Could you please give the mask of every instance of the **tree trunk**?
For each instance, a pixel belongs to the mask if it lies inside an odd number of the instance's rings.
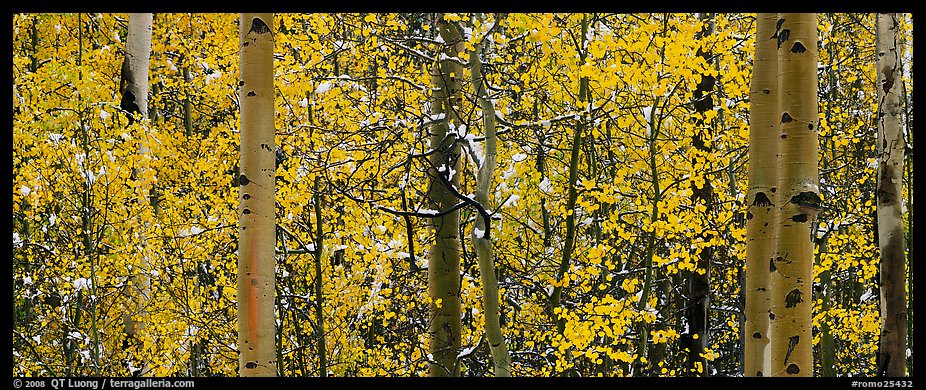
[[[488,341],[494,364],[496,377],[509,377],[511,360],[505,339],[501,330],[499,315],[499,294],[497,277],[495,273],[494,254],[490,233],[491,221],[479,216],[474,222],[473,239],[481,276],[486,337]],[[486,91],[480,56],[484,45],[480,42],[469,55],[472,66],[472,80],[482,113],[485,136],[485,154],[480,164],[477,175],[476,201],[488,211],[491,207],[489,193],[492,183],[497,157],[497,142],[495,124],[495,109]]]
[[[560,306],[562,293],[564,285],[563,277],[569,268],[575,244],[575,208],[577,201],[577,195],[576,182],[578,178],[578,170],[579,156],[585,124],[588,113],[586,112],[579,119],[574,133],[569,164],[569,178],[566,211],[566,233],[561,261],[556,274],[556,284],[551,293],[549,313],[556,324],[558,333],[563,334],[565,327],[565,320],[559,319],[553,310]],[[583,15],[580,47],[581,47],[579,63],[584,63],[586,56],[586,39],[588,27],[588,15]],[[583,76],[579,81],[579,98],[581,107],[586,110],[587,100],[588,78]]]
[[[659,172],[656,160],[657,152],[656,142],[659,132],[659,122],[656,118],[659,99],[658,96],[653,105],[648,124],[649,132],[647,136],[649,166],[653,189],[652,210],[650,217],[650,230],[647,239],[645,252],[643,260],[644,280],[636,310],[640,312],[648,309],[649,295],[652,289],[654,268],[653,261],[657,239],[655,229],[651,227],[654,222],[658,220],[660,216],[659,205],[662,195],[660,187]],[[645,321],[641,321],[639,334],[640,339],[638,343],[637,355],[641,357],[646,356],[648,343],[649,330]],[[640,359],[634,361],[633,375],[644,375],[645,363]]]
[[[902,377],[906,375],[906,326],[907,322],[905,284],[905,249],[902,213],[903,201],[902,184],[905,142],[903,135],[900,101],[901,86],[903,82],[899,59],[902,49],[898,43],[899,14],[877,14],[877,47],[878,133],[879,154],[877,184],[877,213],[880,256],[881,331],[877,362],[879,376]]]
[[[813,373],[811,319],[814,246],[812,238],[815,233],[816,216],[822,206],[819,194],[817,83],[817,38],[815,13],[779,13],[776,35],[778,48],[780,129],[778,181],[781,192],[777,217],[778,233],[776,257],[771,263],[770,288],[770,343],[771,349],[770,372],[773,376],[798,376],[811,377]]]
[[[777,13],[760,13],[757,18],[756,45],[752,84],[750,91],[750,125],[747,209],[746,276],[745,284],[746,302],[744,376],[751,377],[767,376],[769,371],[768,333],[769,329],[769,263],[774,258],[775,245],[777,173],[778,133],[778,68],[775,33]]]
[[[239,91],[241,103],[240,122],[241,127],[239,197],[238,278],[238,326],[239,376],[276,376],[276,365],[274,308],[275,264],[274,252],[275,242],[275,187],[273,55],[274,41],[272,30],[273,14],[241,13],[239,26],[240,72]]]
[[[708,376],[707,359],[702,356],[705,348],[709,343],[710,272],[714,249],[713,246],[706,246],[698,252],[697,268],[691,272],[686,313],[689,326],[688,349],[686,368],[689,374],[695,376]],[[709,242],[713,235],[709,222],[714,208],[712,182],[707,176],[699,187],[693,187],[692,202],[704,205],[705,209],[702,221],[704,229],[699,237],[702,242]],[[702,115],[713,110],[713,93],[716,77],[709,75],[701,75],[701,79],[693,93],[694,107],[696,112]],[[692,144],[702,158],[706,158],[711,154],[713,149],[710,143],[713,136],[712,123],[707,123],[702,119],[697,119],[695,133],[692,139]],[[705,24],[696,36],[700,40],[713,33],[713,14],[701,14],[700,21]],[[696,54],[706,61],[710,61],[711,54],[702,43]]]
[[[129,114],[129,125],[141,120],[143,126],[148,116],[148,72],[151,48],[152,26],[153,17],[151,13],[133,13],[129,15],[128,32],[126,40],[125,57],[122,63],[120,85],[121,100],[120,107]],[[147,223],[143,215],[138,215],[139,222],[137,233],[139,243],[140,261],[133,273],[128,307],[123,317],[124,331],[127,337],[134,339],[143,325],[138,317],[144,317],[150,294],[150,279],[147,273],[151,270],[149,249],[147,245]],[[148,190],[148,172],[145,166],[146,158],[141,158],[142,166],[135,171],[138,188],[139,208],[149,203]],[[144,157],[151,153],[147,143],[147,136],[143,135],[139,137],[138,154]],[[150,372],[150,367],[143,361],[137,371],[131,373],[136,376],[144,376]]]
[[[315,225],[316,233],[314,258],[316,275],[315,286],[316,316],[317,328],[317,351],[319,363],[319,377],[327,377],[327,357],[325,339],[324,314],[323,307],[324,298],[323,291],[322,257],[324,252],[324,234],[322,214],[322,202],[324,202],[324,197],[320,191],[320,176],[316,176],[314,186],[315,195],[314,204],[315,217],[316,221]]]
[[[431,220],[436,236],[430,250],[428,273],[431,320],[429,328],[430,341],[429,376],[459,376],[457,359],[461,346],[460,265],[459,212],[454,211]],[[432,93],[431,98],[431,114],[435,124],[431,126],[430,145],[436,152],[429,155],[431,167],[428,172],[431,181],[428,196],[431,209],[438,210],[448,209],[457,203],[457,199],[444,182],[457,187],[460,181],[460,146],[449,132],[449,123],[460,125],[458,112],[461,108],[463,68],[457,61],[445,59],[435,64],[431,72]],[[464,51],[461,33],[443,19],[442,15],[437,15],[437,30],[445,43],[443,54],[456,59],[458,54]]]
[[[192,90],[191,80],[192,81],[188,60],[184,55],[181,55],[183,83],[184,94],[183,95],[183,109],[182,111],[183,115],[184,133],[187,137],[191,137],[193,133],[192,110],[192,105],[190,97]]]

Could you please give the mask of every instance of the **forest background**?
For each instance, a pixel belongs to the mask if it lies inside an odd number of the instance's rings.
[[[455,370],[464,377],[493,375],[493,355],[487,338],[477,239],[490,237],[498,286],[499,319],[515,376],[741,376],[744,367],[747,192],[750,97],[757,24],[756,14],[276,14],[272,23],[275,147],[275,371],[280,376],[425,376],[436,357],[428,350],[432,308],[442,306],[428,295],[428,261],[438,209],[429,198],[430,172],[443,168],[463,196],[474,198],[487,144],[485,112],[491,112],[497,136],[497,163],[482,210],[467,204],[458,208],[460,329]],[[13,376],[83,375],[234,376],[239,374],[237,262],[239,211],[239,14],[153,14],[146,120],[131,117],[124,103],[123,69],[129,26],[127,14],[17,14],[13,16]],[[820,376],[872,376],[876,373],[881,321],[876,195],[878,158],[875,14],[817,14],[819,179],[823,207],[813,224],[813,374]],[[912,15],[899,19],[904,155],[912,156]],[[431,63],[458,64],[459,107],[452,121],[433,113]],[[456,166],[432,165],[428,130],[446,122],[459,150]],[[699,335],[691,326],[694,280],[708,280],[704,348],[694,360],[687,349]],[[908,260],[912,234],[912,161],[903,162],[903,232]],[[907,292],[907,368],[912,367],[913,281],[909,266],[902,284]],[[461,44],[447,45],[438,19],[460,26]],[[477,61],[484,76],[481,94],[472,72]],[[694,192],[711,187],[709,205]],[[492,213],[487,230],[481,212]]]

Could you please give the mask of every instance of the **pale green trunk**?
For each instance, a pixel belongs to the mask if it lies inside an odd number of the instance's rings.
[[[498,283],[495,271],[493,246],[491,240],[490,221],[486,221],[481,215],[475,219],[473,239],[482,281],[483,303],[486,335],[495,366],[495,377],[511,377],[510,366],[511,360],[505,339],[501,330],[499,315],[499,296]],[[483,46],[480,42],[470,54],[474,87],[481,108],[485,133],[485,154],[477,175],[476,201],[488,210],[492,207],[489,197],[497,156],[497,142],[495,124],[495,109],[486,92],[480,57]]]
[[[460,261],[459,211],[454,211],[431,220],[435,238],[430,250],[428,270],[431,322],[429,328],[430,340],[429,376],[459,376],[460,369],[457,359],[461,346]],[[460,181],[460,147],[449,134],[449,122],[457,126],[461,123],[457,114],[461,108],[463,67],[453,60],[442,60],[433,66],[431,73],[432,94],[431,99],[431,117],[443,115],[443,119],[437,120],[431,128],[430,147],[436,151],[429,156],[432,167],[427,171],[431,181],[428,198],[431,209],[438,210],[448,209],[457,203],[457,199],[444,182],[457,187]],[[437,28],[442,39],[446,42],[443,54],[453,58],[463,51],[462,37],[455,27],[444,21],[442,15],[438,15]],[[456,173],[448,179],[448,174],[451,169]]]
[[[316,277],[315,284],[316,317],[317,327],[317,336],[316,340],[319,363],[319,377],[327,377],[327,356],[325,336],[323,282],[322,263],[324,251],[324,231],[322,213],[322,202],[324,202],[324,197],[320,191],[320,176],[316,176],[314,186],[315,196],[314,203],[316,236],[314,257]]]

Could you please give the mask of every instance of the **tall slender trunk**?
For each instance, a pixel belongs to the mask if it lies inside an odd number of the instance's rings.
[[[188,62],[190,61],[185,56],[181,55],[182,69],[184,96],[183,94],[183,108],[182,112],[183,116],[184,133],[187,137],[191,137],[193,133],[192,110],[192,103],[190,97],[192,90],[191,82],[192,80]]]
[[[820,332],[820,351],[821,373],[823,377],[835,377],[836,373],[835,350],[834,339],[832,335],[829,323],[825,321],[828,319],[821,319]],[[830,303],[831,297],[830,287],[832,282],[831,270],[825,270],[819,274],[822,299],[821,310],[824,313],[828,313],[831,307]],[[827,242],[824,237],[820,244],[819,254],[815,260],[815,264],[821,264],[820,258],[827,249]]]
[[[316,176],[314,186],[315,195],[314,204],[315,217],[316,221],[315,225],[316,233],[314,258],[316,275],[315,286],[316,315],[317,329],[317,351],[319,362],[319,377],[327,377],[327,364],[323,302],[324,304],[323,288],[322,259],[324,248],[324,232],[322,214],[322,203],[325,199],[320,191],[320,176]]]
[[[906,244],[909,249],[912,245],[911,240],[913,235],[912,230],[912,223],[914,219],[912,198],[913,190],[912,159],[905,159],[905,176],[907,189],[905,207],[907,216],[906,237]],[[902,81],[901,86],[903,101],[903,110],[905,122],[905,135],[907,143],[913,144],[912,132],[913,126],[911,117],[910,102],[910,98],[907,89],[907,83]],[[913,316],[914,298],[911,294],[907,299],[907,347],[912,352],[914,343],[913,338]],[[907,274],[906,279],[907,287],[907,291],[913,292],[913,274],[911,256],[911,251],[907,250]],[[911,353],[907,360],[907,372],[909,376],[913,376],[913,357]],[[900,62],[901,75],[903,74],[905,54],[901,54],[898,58]],[[908,25],[912,25],[911,14],[905,14],[904,19]],[[902,46],[906,47],[907,41],[905,39],[899,41]],[[906,152],[912,153],[912,149],[907,149]],[[907,50],[901,50],[902,53]]]
[[[650,217],[650,225],[660,218],[659,204],[662,196],[656,160],[657,152],[656,142],[659,132],[656,107],[658,107],[659,97],[653,104],[648,124],[649,132],[647,136],[649,165],[653,189],[652,210]],[[651,229],[647,238],[645,253],[643,260],[644,280],[636,310],[643,311],[648,309],[649,295],[652,289],[654,268],[653,263],[657,238],[655,229]],[[636,354],[642,357],[646,356],[648,341],[648,328],[645,322],[641,322],[640,329],[640,338]],[[644,364],[641,360],[635,360],[633,368],[633,375],[643,374]]]
[[[459,376],[457,359],[461,346],[460,261],[459,211],[454,211],[443,216],[430,219],[436,236],[431,246],[428,270],[431,322],[429,327],[430,343],[429,376]],[[432,118],[437,119],[431,128],[430,145],[435,152],[429,156],[431,167],[427,173],[431,180],[428,197],[431,209],[442,210],[452,207],[458,201],[445,182],[458,187],[460,180],[460,146],[450,134],[449,123],[460,124],[458,112],[461,108],[463,67],[457,62],[446,58],[435,63],[431,71],[432,92],[430,101]],[[443,54],[455,59],[463,50],[463,38],[454,26],[444,21],[442,15],[437,15],[437,30],[445,43]]]
[[[38,54],[38,43],[39,39],[37,27],[38,20],[38,16],[35,14],[32,18],[32,22],[30,32],[31,43],[30,64],[29,69],[31,73],[36,73],[39,65]]]
[[[697,267],[691,274],[688,295],[688,303],[686,313],[689,326],[688,351],[686,366],[688,373],[697,376],[708,376],[707,359],[702,356],[709,341],[710,276],[714,247],[710,245],[702,248],[698,254]],[[705,177],[700,187],[693,187],[693,201],[704,206],[703,230],[699,238],[704,242],[710,242],[713,234],[708,222],[714,209],[712,182],[708,177]],[[701,75],[701,79],[693,93],[694,107],[696,112],[702,115],[713,110],[713,92],[716,81],[715,77],[710,75]],[[699,154],[706,158],[713,152],[711,141],[713,137],[712,124],[698,118],[695,124],[695,134],[692,138],[692,144]],[[713,32],[713,13],[700,14],[700,21],[704,24],[696,39],[703,40]],[[711,54],[703,43],[695,54],[710,62]]]
[[[480,216],[474,222],[473,239],[482,281],[483,303],[485,330],[495,368],[495,377],[511,377],[510,369],[511,360],[505,339],[501,330],[499,315],[499,294],[497,277],[495,273],[494,254],[490,231],[490,221]],[[486,209],[490,209],[489,191],[491,187],[497,158],[497,141],[495,125],[495,109],[487,94],[480,56],[484,45],[480,42],[470,54],[471,71],[475,92],[482,112],[485,135],[485,154],[477,172],[477,186],[475,195],[476,201]],[[477,17],[481,22],[482,17],[480,13]]]
[[[820,321],[820,351],[821,377],[836,377],[835,342],[830,326],[832,315],[827,314]],[[835,296],[832,286],[832,269],[824,269],[819,275],[820,280],[819,287],[822,313],[830,313],[830,309]],[[823,139],[820,146],[821,150],[821,171],[828,171],[831,167],[835,154],[832,140]],[[827,67],[827,81],[830,101],[837,99],[838,91],[836,87],[836,71],[835,64],[836,58],[829,56]],[[828,251],[828,232],[818,242],[818,255],[815,260],[816,264],[822,265],[821,256]],[[824,116],[827,122],[831,121],[833,104],[827,104]],[[827,52],[835,52],[832,47],[836,42],[832,39],[827,39]]]
[[[575,244],[576,227],[575,222],[575,209],[577,201],[577,194],[576,183],[578,176],[579,153],[581,147],[587,112],[584,112],[578,121],[573,137],[569,167],[569,177],[566,210],[566,233],[561,261],[557,270],[556,277],[557,283],[551,294],[550,301],[549,314],[556,324],[558,333],[563,334],[565,327],[565,320],[558,318],[554,313],[554,309],[560,306],[564,284],[563,277],[568,270],[570,265]],[[583,14],[581,39],[579,57],[579,63],[584,63],[587,54],[585,49],[588,26],[588,15]],[[582,77],[579,82],[579,98],[582,109],[586,110],[587,101],[588,77]]]
[[[275,169],[273,58],[274,39],[272,30],[273,13],[241,13],[239,26],[240,72],[239,91],[241,103],[240,121],[241,127],[239,193],[238,282],[237,280],[239,376],[275,376],[277,372],[274,311],[275,271]]]
[[[129,114],[129,124],[140,122],[145,127],[148,114],[148,71],[151,48],[152,26],[153,15],[149,13],[131,13],[129,17],[125,54],[121,69],[120,89],[121,97],[120,107]],[[148,275],[151,268],[150,259],[150,249],[147,244],[147,235],[148,223],[143,216],[147,213],[138,213],[139,224],[136,232],[139,245],[140,262],[133,271],[128,307],[123,317],[124,331],[128,338],[135,338],[138,332],[145,325],[137,318],[144,317],[150,296],[150,279]],[[139,208],[149,203],[149,185],[147,163],[147,157],[150,153],[147,133],[139,136],[138,154],[142,156],[141,165],[135,172],[136,180],[140,188],[137,189]],[[148,374],[150,370],[146,362],[142,362],[138,370],[132,374],[139,377]]]
[[[905,284],[905,249],[902,212],[903,202],[902,184],[904,161],[905,142],[902,129],[902,115],[900,101],[901,86],[903,82],[899,58],[903,50],[898,41],[899,14],[877,14],[877,44],[878,136],[879,154],[877,184],[877,214],[880,257],[881,331],[877,362],[879,376],[902,377],[906,375],[906,358],[907,314]]]
[[[774,269],[770,276],[770,345],[771,349],[770,372],[773,376],[813,376],[812,341],[812,317],[811,319],[814,245],[812,238],[815,232],[816,216],[822,206],[819,194],[817,83],[817,22],[815,13],[782,13],[776,25],[779,69],[780,155],[777,187],[781,192],[777,215],[778,233],[776,257],[769,266]]]
[[[777,42],[775,36],[775,26],[778,18],[776,13],[760,13],[757,18],[756,47],[752,83],[750,91],[750,120],[748,185],[746,226],[747,230],[745,292],[745,336],[744,377],[768,376],[770,351],[767,347],[769,343],[769,265],[774,256],[775,246],[776,209],[778,142],[778,81]]]

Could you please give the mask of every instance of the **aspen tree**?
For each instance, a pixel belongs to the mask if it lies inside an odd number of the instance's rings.
[[[905,144],[902,128],[902,112],[900,101],[902,78],[899,57],[902,52],[898,39],[898,32],[900,15],[895,13],[885,14],[880,13],[876,15],[877,79],[878,110],[877,114],[878,128],[877,209],[878,243],[880,251],[880,277],[881,331],[877,363],[879,376],[902,377],[906,375],[906,355],[907,321],[905,283],[905,249],[902,212],[903,204],[902,182]]]
[[[781,13],[776,24],[776,40],[778,55],[780,131],[779,146],[778,188],[780,194],[777,220],[778,230],[776,257],[770,263],[770,346],[771,350],[770,371],[772,376],[813,376],[812,341],[812,323],[811,319],[814,244],[812,239],[815,232],[816,216],[821,207],[818,164],[817,49],[816,13]]]
[[[273,60],[274,39],[272,29],[273,13],[241,13],[239,26],[240,78],[238,85],[241,104],[240,121],[241,128],[239,194],[238,279],[238,340],[240,376],[275,376],[277,372],[274,311],[275,269],[274,249],[275,245],[275,167]]]
[[[760,13],[757,18],[756,47],[752,83],[750,91],[750,113],[749,158],[747,208],[746,277],[745,336],[744,376],[766,376],[768,372],[769,353],[768,347],[769,307],[769,265],[775,250],[774,232],[776,215],[778,124],[777,42],[774,36],[777,13]]]
[[[473,239],[482,281],[483,303],[486,336],[494,362],[496,377],[511,377],[510,368],[511,361],[506,342],[502,333],[499,318],[498,282],[495,274],[494,255],[490,232],[490,220],[480,216],[476,218],[473,231]],[[475,198],[477,202],[487,209],[491,206],[489,194],[497,159],[497,141],[495,123],[495,109],[487,94],[480,56],[483,49],[483,43],[479,42],[470,53],[471,72],[476,96],[481,109],[485,136],[485,153],[478,168]],[[482,14],[477,14],[478,20],[482,21]]]
[[[714,255],[714,247],[709,245],[702,248],[698,254],[697,267],[690,275],[686,316],[689,324],[688,355],[686,361],[686,369],[695,376],[707,376],[707,360],[703,355],[705,347],[709,345],[709,333],[710,281],[711,265]],[[701,115],[705,115],[714,109],[713,99],[716,77],[708,73],[700,75],[700,81],[693,92],[694,105],[695,111]],[[699,118],[695,124],[696,128],[691,142],[698,154],[707,157],[713,150],[711,144],[713,136],[712,123]],[[704,215],[710,216],[714,209],[714,197],[712,179],[705,177],[700,187],[693,185],[692,200],[704,206]],[[700,14],[699,20],[703,25],[695,38],[703,40],[713,33],[713,13]],[[712,54],[703,43],[697,50],[698,56],[709,62]],[[711,242],[712,236],[709,229],[699,235],[703,242]]]
[[[566,207],[567,213],[565,220],[566,230],[562,258],[556,273],[557,283],[550,294],[550,312],[556,323],[558,332],[562,334],[565,328],[565,320],[557,317],[554,312],[556,308],[560,307],[564,283],[563,278],[570,266],[575,246],[576,226],[574,209],[575,209],[578,196],[576,185],[581,146],[586,125],[585,121],[587,112],[583,112],[577,121],[570,150],[569,169],[569,178]],[[587,13],[583,15],[581,27],[579,62],[584,63],[587,55],[586,44],[589,20]],[[580,77],[579,82],[578,99],[583,110],[587,110],[587,101],[588,77]]]
[[[121,99],[120,106],[129,116],[129,125],[139,122],[145,127],[148,116],[148,80],[152,33],[152,22],[153,18],[151,13],[131,13],[129,17],[125,54],[121,69],[120,87]],[[134,339],[144,324],[137,318],[144,317],[150,294],[150,278],[148,274],[151,270],[150,258],[151,254],[147,244],[147,223],[141,215],[137,233],[139,242],[140,262],[133,271],[132,283],[129,306],[123,316],[124,331],[127,336]],[[147,141],[147,134],[142,134],[139,138],[138,154],[142,157],[141,161],[143,165],[136,171],[138,187],[139,207],[148,203],[148,171],[145,164],[151,153]],[[148,374],[150,368],[144,363],[133,375],[139,376]]]
[[[430,167],[428,173],[430,179],[429,202],[433,210],[445,210],[456,204],[458,200],[449,186],[460,186],[460,147],[450,131],[450,124],[457,126],[461,123],[458,114],[462,99],[462,77],[463,69],[460,63],[454,60],[463,52],[463,38],[454,26],[444,20],[443,15],[437,15],[435,23],[441,38],[445,42],[441,59],[434,64],[430,73],[432,89],[430,99],[430,114],[434,123],[430,128],[430,145],[434,152],[430,156]],[[457,357],[461,349],[460,263],[459,210],[431,219],[435,237],[430,249],[428,268],[428,285],[430,300],[431,323],[429,327],[430,341],[429,376],[459,376],[459,368]]]

